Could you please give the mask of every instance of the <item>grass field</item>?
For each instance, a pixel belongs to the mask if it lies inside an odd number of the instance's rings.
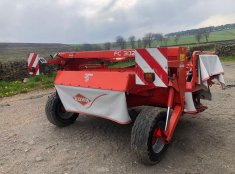
[[[58,52],[69,51],[75,51],[78,49],[78,45],[73,45],[55,44],[18,44],[10,43],[8,44],[0,43],[0,61],[4,61],[2,62],[8,61],[21,60],[25,59],[26,61],[26,57],[27,53],[33,52],[37,52],[42,56],[48,57],[51,55],[53,55]]]
[[[21,93],[25,93],[36,89],[43,89],[53,87],[53,83],[54,81],[55,75],[51,76],[51,77],[44,75],[40,75],[35,77],[30,77],[28,82],[14,81],[0,81],[0,98],[3,97],[10,96]]]
[[[220,57],[220,60],[223,62],[234,62],[235,60],[235,56],[228,56],[226,57]]]
[[[208,42],[215,42],[219,41],[234,40],[235,38],[235,29],[229,29],[231,30],[226,30],[214,32],[211,32],[208,40],[210,41]],[[188,36],[184,36],[180,37],[179,42],[178,40],[178,45],[186,45],[197,44],[197,42],[194,35],[190,35]],[[170,38],[167,44],[169,46],[176,45],[174,38]],[[165,44],[163,43],[161,44],[160,42],[154,41],[153,45],[156,46],[156,45],[165,46]],[[202,38],[201,43],[206,42],[205,38]]]
[[[109,66],[111,68],[123,68],[133,66],[135,65],[135,63],[134,59],[132,59],[129,61],[117,63],[115,63]]]

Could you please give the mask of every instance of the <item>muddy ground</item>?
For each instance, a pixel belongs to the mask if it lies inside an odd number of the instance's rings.
[[[188,115],[183,116],[175,132],[172,142],[164,159],[158,164],[154,166],[147,166],[142,164],[137,161],[135,156],[130,149],[130,136],[132,125],[121,125],[102,119],[85,116],[80,116],[76,123],[68,127],[62,128],[58,128],[50,124],[47,120],[44,111],[45,104],[48,96],[53,90],[36,91],[11,97],[0,99],[0,173],[57,173],[55,174],[70,173],[177,173],[194,174],[198,173],[213,174],[219,173],[224,174],[235,173],[235,87],[231,87],[221,91],[218,85],[212,88],[213,96],[213,101],[203,102],[210,108],[196,117]],[[235,84],[235,63],[224,63],[224,68],[226,73],[225,77],[228,84]]]

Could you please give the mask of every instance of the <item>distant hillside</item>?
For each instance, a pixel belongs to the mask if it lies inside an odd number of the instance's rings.
[[[19,60],[26,59],[26,54],[30,52],[37,52],[41,54],[39,55],[46,56],[53,55],[57,52],[66,51],[74,51],[78,49],[78,45],[74,45],[58,44],[52,44],[44,43],[46,44],[40,43],[0,43],[0,61],[4,61]]]
[[[212,32],[209,34],[208,43],[219,42],[231,40],[235,40],[235,29],[228,29],[220,31]],[[175,38],[173,37],[171,37],[168,39],[167,46],[180,45],[193,45],[198,44],[198,43],[195,38],[195,35],[187,35],[183,36],[180,36],[178,41],[176,45]],[[153,45],[158,45],[165,46],[165,43],[162,43],[158,41],[154,41]],[[206,43],[206,40],[203,36],[200,42],[201,43]]]
[[[165,35],[168,36],[174,36],[179,35],[181,36],[194,35],[198,32],[202,31],[207,32],[216,32],[226,30],[235,29],[235,23],[231,24],[229,24],[217,26],[212,26],[201,28],[188,30],[175,32],[167,34]]]

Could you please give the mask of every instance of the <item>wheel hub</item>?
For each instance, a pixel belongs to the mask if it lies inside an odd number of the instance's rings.
[[[164,135],[162,134],[164,134],[160,128],[158,128],[154,130],[152,138],[152,148],[155,153],[157,153],[161,152],[165,145],[165,141],[163,137]]]
[[[67,112],[64,107],[62,103],[58,106],[58,113],[59,117],[61,117],[63,119],[68,119],[72,117],[73,113]]]

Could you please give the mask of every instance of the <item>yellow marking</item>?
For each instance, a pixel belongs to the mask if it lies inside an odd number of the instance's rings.
[[[180,54],[180,61],[185,61],[185,54]]]

